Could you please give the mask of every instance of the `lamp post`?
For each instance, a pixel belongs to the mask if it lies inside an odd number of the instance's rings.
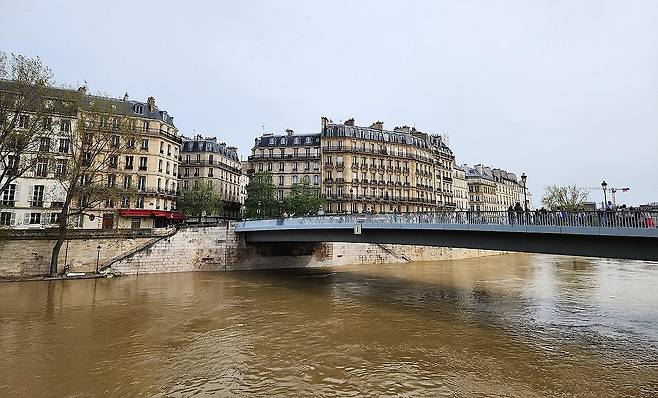
[[[261,217],[261,202],[260,200],[258,202],[257,213],[259,220]]]
[[[354,201],[353,188],[350,188],[350,201],[351,213],[355,213],[355,205]]]
[[[101,246],[102,245],[98,244],[97,249],[97,255],[96,270],[96,274],[100,273],[99,272],[99,264],[100,254]]]
[[[603,207],[605,211],[607,208],[607,185],[608,185],[605,180],[601,183],[601,184],[604,195],[604,205]]]
[[[527,200],[526,185],[527,177],[524,172],[521,177],[522,182],[523,184],[524,202],[524,209],[526,213],[528,211]]]

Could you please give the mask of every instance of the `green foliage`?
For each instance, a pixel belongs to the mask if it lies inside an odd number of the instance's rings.
[[[250,179],[249,183],[246,188],[247,192],[247,199],[245,200],[246,218],[263,218],[278,217],[281,213],[281,207],[275,198],[275,187],[273,182],[271,173],[267,172],[256,172]]]
[[[326,204],[326,200],[318,194],[318,190],[311,187],[307,180],[305,180],[301,183],[292,185],[290,194],[284,199],[284,209],[287,214],[291,216],[302,216],[316,214],[321,207],[324,208]]]
[[[546,191],[542,199],[542,205],[553,211],[559,210],[574,211],[582,209],[583,202],[587,201],[588,191],[577,187],[578,186],[561,186],[554,185],[546,187]]]
[[[209,216],[222,210],[223,203],[219,194],[212,188],[211,184],[203,181],[200,181],[197,185],[187,190],[183,190],[177,201],[177,206],[179,210],[190,216],[201,218],[204,212]]]

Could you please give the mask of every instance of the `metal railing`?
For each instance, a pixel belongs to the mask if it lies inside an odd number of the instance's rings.
[[[357,214],[321,215],[263,220],[245,220],[245,222],[254,221],[267,224],[282,225],[327,224],[356,223],[407,224],[463,224],[486,225],[531,226],[580,227],[615,228],[656,228],[658,221],[658,211],[589,211],[578,212],[522,211],[518,212],[498,211],[454,211],[423,213],[403,213]]]

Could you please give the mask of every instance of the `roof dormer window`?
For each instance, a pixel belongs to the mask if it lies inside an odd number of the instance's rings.
[[[306,144],[310,144],[311,142],[311,137],[307,137],[305,141]]]
[[[275,138],[270,138],[269,143],[269,145],[275,145]]]
[[[296,145],[299,145],[300,143],[300,139],[301,138],[297,137],[295,138],[293,143]]]
[[[280,144],[281,145],[286,145],[287,141],[287,140],[284,136],[282,139],[281,137]]]
[[[139,104],[135,104],[133,107],[134,113],[137,114],[142,115],[144,110],[143,105]]]

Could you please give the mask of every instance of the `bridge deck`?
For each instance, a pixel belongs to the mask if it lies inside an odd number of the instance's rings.
[[[236,232],[244,234],[246,242],[349,242],[407,244],[527,252],[635,259],[658,261],[658,227],[627,227],[600,225],[595,226],[571,225],[538,225],[519,223],[505,225],[501,224],[432,222],[436,219],[411,221],[408,217],[397,220],[383,218],[377,219],[352,216],[327,216],[319,217],[239,221],[235,226]],[[360,228],[359,234],[355,228]]]

